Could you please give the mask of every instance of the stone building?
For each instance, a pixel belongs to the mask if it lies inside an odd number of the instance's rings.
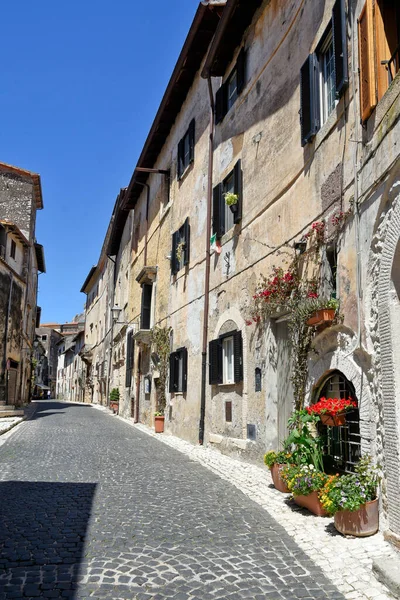
[[[43,208],[40,176],[19,168],[0,163],[0,337],[2,341],[0,349],[0,404],[8,406],[7,411],[13,406],[21,406],[30,400],[32,370],[31,361],[37,314],[37,294],[38,274],[45,271],[43,247],[35,239],[36,211]]]
[[[76,333],[69,333],[61,337],[57,343],[58,351],[56,391],[56,398],[62,400],[70,402],[83,402],[85,394],[86,374],[86,367],[81,357],[80,353],[84,345],[84,330],[82,329]]]
[[[164,430],[189,440],[212,444],[245,460],[260,461],[266,450],[280,447],[287,434],[287,421],[295,406],[310,405],[324,395],[354,397],[358,405],[346,426],[327,431],[327,456],[338,470],[351,471],[361,453],[370,453],[382,466],[382,525],[394,538],[400,536],[400,481],[399,444],[400,379],[396,369],[400,348],[395,332],[399,327],[400,160],[398,143],[400,123],[399,7],[393,0],[295,0],[291,2],[230,0],[200,4],[131,180],[115,205],[106,254],[116,258],[114,295],[122,324],[110,334],[120,351],[113,355],[109,378],[120,390],[120,413],[150,425],[159,400],[160,372],[159,356],[151,342],[152,330],[167,327],[170,354]],[[314,300],[338,302],[340,317],[325,326],[307,327],[300,311]],[[291,292],[282,299],[299,298],[298,304],[265,311],[277,288]],[[108,303],[109,319],[114,301]]]
[[[43,346],[44,352],[41,358],[41,380],[39,383],[46,387],[41,389],[50,390],[51,397],[54,398],[56,394],[57,366],[58,360],[58,343],[63,337],[59,330],[61,326],[54,324],[57,329],[55,329],[46,325],[41,325],[35,329],[36,339],[40,341],[41,345]]]

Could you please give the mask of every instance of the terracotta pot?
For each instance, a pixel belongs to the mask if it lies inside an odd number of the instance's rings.
[[[322,414],[320,416],[321,422],[323,425],[330,426],[341,426],[345,424],[346,422],[346,415],[344,412],[336,415]]]
[[[379,530],[379,503],[377,498],[375,500],[368,502],[355,511],[346,511],[348,510],[338,511],[334,516],[334,525],[337,530],[344,535],[351,535],[357,537],[365,537],[373,535]]]
[[[154,421],[155,429],[155,433],[163,433],[164,431],[164,421],[165,417],[163,416],[155,416]]]
[[[320,325],[324,323],[328,323],[333,321],[335,316],[335,309],[320,309],[306,321],[307,325],[312,326],[316,326]]]
[[[306,508],[315,515],[320,516],[327,516],[326,512],[323,508],[319,500],[317,491],[313,491],[308,495],[293,495],[294,502],[299,506]]]
[[[289,493],[289,490],[285,482],[281,477],[280,472],[280,467],[283,466],[276,463],[271,468],[270,466],[270,470],[274,486],[277,490],[283,493]]]

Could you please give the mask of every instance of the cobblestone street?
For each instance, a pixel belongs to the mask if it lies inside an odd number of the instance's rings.
[[[174,438],[155,439],[145,431],[107,413],[88,406],[47,401],[41,402],[32,420],[26,421],[0,441],[0,495],[1,511],[0,534],[0,599],[23,598],[111,598],[197,600],[238,599],[294,599],[388,598],[383,587],[370,579],[368,547],[380,555],[392,552],[382,539],[353,546],[360,570],[355,570],[351,551],[348,557],[354,580],[363,584],[352,586],[345,578],[336,586],[326,573],[337,569],[337,559],[345,568],[346,557],[332,555],[332,548],[323,544],[315,554],[323,557],[321,566],[312,558],[316,524],[326,537],[343,543],[343,552],[347,552],[346,539],[325,532],[331,521],[304,516],[304,511],[295,511],[279,496],[280,505],[301,523],[308,518],[311,542],[290,524],[294,521],[282,514],[292,534],[273,516],[279,493],[271,489],[271,514],[240,489],[240,484],[224,465],[233,469],[238,462],[225,457],[215,461],[216,452],[201,448],[190,455],[190,445],[180,441],[180,450],[173,448]],[[239,470],[250,475],[258,468],[242,464]]]

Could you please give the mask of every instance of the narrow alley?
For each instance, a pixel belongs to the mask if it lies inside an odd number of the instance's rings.
[[[345,598],[268,513],[233,486],[186,456],[116,418],[84,405],[46,401],[40,403],[33,419],[22,424],[0,447],[1,474],[0,493],[1,512],[0,537],[0,598],[113,598],[196,600],[250,598],[254,599]]]

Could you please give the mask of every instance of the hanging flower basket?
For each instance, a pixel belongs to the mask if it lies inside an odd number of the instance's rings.
[[[321,309],[316,311],[306,322],[308,326],[317,326],[321,325],[325,323],[332,323],[335,317],[336,310],[328,308],[326,309]]]

